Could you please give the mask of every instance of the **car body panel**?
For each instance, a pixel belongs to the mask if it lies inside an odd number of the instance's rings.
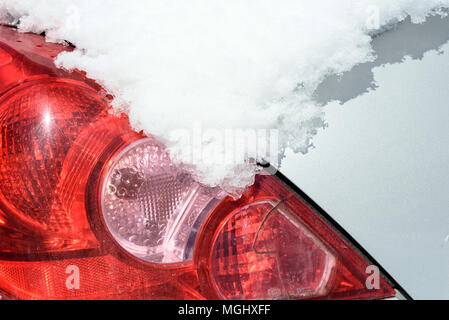
[[[329,77],[316,92],[316,99],[323,104],[329,126],[318,134],[314,140],[315,148],[305,155],[288,154],[280,170],[287,176],[335,219],[376,258],[391,275],[415,298],[449,299],[449,195],[449,51],[449,22],[448,18],[433,17],[424,24],[414,26],[408,21],[387,32],[376,37],[373,43],[378,60],[358,66],[341,77]],[[339,99],[343,104],[329,101]]]

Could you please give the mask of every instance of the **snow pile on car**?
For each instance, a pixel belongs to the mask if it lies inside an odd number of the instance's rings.
[[[313,101],[312,96],[319,83],[329,74],[339,74],[351,69],[354,65],[373,59],[370,43],[372,35],[405,18],[410,15],[414,23],[422,23],[428,14],[444,14],[442,9],[449,4],[449,0],[325,0],[309,1],[287,0],[280,1],[268,0],[192,0],[188,1],[166,0],[135,0],[127,2],[116,0],[0,0],[0,17],[3,22],[16,24],[20,30],[38,33],[45,31],[48,41],[61,42],[68,41],[76,46],[76,51],[59,55],[54,63],[68,69],[77,68],[86,71],[89,77],[95,79],[114,95],[114,110],[127,112],[134,127],[157,137],[167,145],[174,160],[195,175],[198,180],[212,186],[218,185],[230,193],[237,193],[252,182],[257,169],[255,162],[263,160],[278,163],[287,147],[304,154],[312,146],[311,139],[325,123],[322,107]]]

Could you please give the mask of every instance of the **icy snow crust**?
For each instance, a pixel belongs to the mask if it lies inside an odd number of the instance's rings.
[[[73,52],[60,54],[55,61],[56,65],[69,69],[77,68],[86,71],[88,76],[96,80],[115,96],[114,107],[118,112],[124,111],[129,114],[133,127],[155,136],[166,144],[174,160],[195,175],[200,182],[213,186],[218,185],[230,193],[240,192],[244,187],[252,183],[257,170],[254,160],[264,160],[276,163],[287,148],[304,153],[312,146],[311,139],[325,124],[323,110],[312,98],[312,94],[322,80],[329,74],[339,74],[349,70],[355,65],[373,59],[370,43],[372,35],[378,33],[410,15],[414,23],[422,23],[428,15],[443,14],[442,9],[449,6],[449,0],[294,0],[229,0],[225,1],[205,0],[178,1],[174,0],[149,1],[145,0],[122,1],[114,0],[0,0],[0,19],[4,22],[17,24],[20,30],[38,33],[45,31],[48,41],[73,43],[77,49]],[[218,163],[210,160],[209,154],[216,159],[226,159],[230,149],[223,148],[223,140],[218,133],[236,129],[248,130],[277,130],[279,148],[275,154],[261,153],[250,148],[234,149],[233,161]],[[198,128],[215,130],[215,134],[202,134],[200,141],[186,139],[180,132],[195,132]],[[266,135],[263,139],[272,140]]]

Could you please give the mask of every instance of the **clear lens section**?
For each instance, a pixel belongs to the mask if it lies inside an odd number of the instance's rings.
[[[266,200],[254,203],[240,209],[223,225],[214,242],[211,258],[211,272],[216,287],[224,299],[285,299],[312,298],[325,295],[329,289],[329,284],[336,267],[336,257],[332,250],[321,241],[281,204]]]
[[[175,263],[192,259],[194,241],[201,223],[217,202],[224,196],[218,189],[205,187],[199,184],[188,174],[174,166],[165,150],[153,138],[145,138],[134,143],[127,147],[112,161],[102,186],[101,195],[102,211],[105,222],[110,232],[117,242],[132,255],[149,262],[156,263]]]

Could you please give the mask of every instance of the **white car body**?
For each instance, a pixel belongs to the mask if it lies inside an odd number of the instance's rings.
[[[432,17],[425,24],[417,25],[405,22],[375,38],[373,44],[378,59],[374,62],[357,66],[338,80],[337,76],[326,80],[316,93],[316,99],[323,103],[329,127],[318,134],[314,140],[316,148],[305,155],[288,154],[280,170],[344,227],[408,292],[413,298],[430,299],[449,299],[449,89],[449,51],[449,26],[449,18]],[[330,101],[337,98],[342,104]]]

